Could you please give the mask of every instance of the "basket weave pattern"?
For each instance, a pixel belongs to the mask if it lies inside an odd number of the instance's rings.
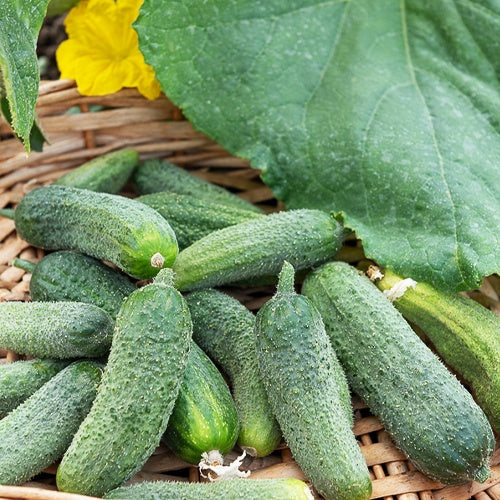
[[[28,190],[51,182],[71,169],[96,156],[125,147],[134,147],[143,158],[162,157],[186,168],[205,179],[226,187],[270,212],[281,208],[268,189],[260,180],[257,171],[250,168],[247,161],[231,156],[218,145],[192,128],[175,106],[163,97],[154,101],[147,101],[134,90],[124,90],[110,96],[84,97],[79,94],[71,81],[60,80],[41,83],[37,112],[50,143],[41,153],[26,154],[6,123],[0,120],[0,208],[15,206]],[[471,498],[478,500],[500,499],[500,450],[498,446],[493,458],[491,479],[482,484],[474,482],[463,486],[444,486],[427,478],[415,468],[395,446],[379,421],[359,398],[354,396],[355,432],[372,476],[373,498],[408,500],[465,500]],[[43,257],[43,251],[32,247],[17,236],[13,221],[0,217],[0,300],[29,300],[29,274],[10,265],[16,257],[37,261]],[[198,469],[177,458],[161,445],[132,481],[171,479],[186,481],[200,481]],[[73,500],[90,498],[56,491],[54,476],[57,467],[56,463],[29,483],[20,487],[0,486],[0,498],[50,499]],[[270,456],[259,459],[245,458],[244,465],[255,478],[295,477],[307,480],[284,444]],[[255,312],[274,292],[269,286],[247,291],[233,290],[232,294]],[[486,281],[475,297],[487,306],[499,310],[498,283]],[[346,260],[354,262],[364,257],[359,245],[341,249]],[[11,362],[20,358],[16,353],[0,350],[0,362]],[[239,450],[234,450],[227,458],[235,459]],[[122,195],[135,196],[126,188]]]

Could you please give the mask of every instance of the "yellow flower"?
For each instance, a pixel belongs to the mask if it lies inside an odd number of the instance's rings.
[[[57,62],[62,78],[74,79],[81,94],[86,95],[102,95],[116,92],[123,87],[137,87],[140,93],[149,99],[154,99],[159,96],[161,89],[151,66],[147,65],[138,47],[138,39],[136,31],[131,26],[137,17],[143,0],[81,0],[69,13],[65,21],[68,39],[61,43],[56,52]]]

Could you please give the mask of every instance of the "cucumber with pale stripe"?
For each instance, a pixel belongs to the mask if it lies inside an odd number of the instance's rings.
[[[19,236],[34,246],[51,250],[76,250],[96,258],[109,261],[134,278],[145,279],[154,277],[160,268],[171,266],[178,252],[178,248],[174,232],[166,220],[152,208],[126,197],[65,186],[51,185],[35,189],[26,194],[17,207],[14,214],[15,226]]]
[[[186,296],[193,323],[193,338],[224,371],[230,379],[233,395],[240,423],[240,430],[238,438],[238,445],[252,456],[266,456],[276,449],[281,439],[281,431],[272,412],[260,374],[255,348],[255,335],[254,331],[255,315],[236,299],[218,290],[208,289],[192,292]]]

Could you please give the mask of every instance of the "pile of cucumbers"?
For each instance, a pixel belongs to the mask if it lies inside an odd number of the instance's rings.
[[[351,390],[363,398],[391,435],[395,443],[425,475],[447,485],[486,480],[500,418],[500,322],[497,316],[467,298],[445,295],[421,283],[392,304],[382,293],[402,279],[390,273],[377,286],[351,265],[334,259],[347,233],[335,216],[317,210],[299,209],[268,214],[232,193],[163,160],[140,161],[135,150],[123,149],[92,160],[47,186],[29,191],[15,209],[0,209],[0,215],[13,218],[18,234],[30,244],[49,251],[38,264],[17,258],[13,264],[31,273],[29,303],[0,302],[0,346],[30,358],[0,366],[0,484],[21,485],[60,458],[56,479],[59,490],[108,498],[193,498],[312,499],[307,483],[293,479],[260,480],[230,479],[200,484],[165,482],[122,485],[139,471],[161,441],[188,463],[198,465],[214,455],[221,460],[236,445],[254,458],[269,455],[283,438],[312,486],[327,500],[370,499],[372,480],[352,428]],[[249,286],[261,282],[277,283],[277,292],[255,315],[220,286]],[[398,309],[429,336],[442,358],[466,380],[468,391],[414,332]],[[131,198],[117,194],[130,181],[139,196]],[[300,294],[294,273],[306,272]]]

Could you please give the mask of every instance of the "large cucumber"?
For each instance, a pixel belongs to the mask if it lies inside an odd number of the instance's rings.
[[[346,378],[332,348],[319,313],[308,298],[294,292],[294,268],[286,261],[281,272],[276,295],[265,304],[257,313],[255,326],[257,354],[261,373],[271,406],[293,455],[307,477],[319,492],[328,500],[345,500],[368,499],[371,493],[371,482],[367,466],[352,430],[353,423],[351,401]]]
[[[50,359],[33,359],[0,364],[0,418],[2,418],[24,401],[68,364],[66,361]]]
[[[166,430],[161,440],[182,459],[198,466],[203,452],[218,451],[223,455],[229,452],[236,443],[239,427],[237,414],[231,394],[228,387],[221,374],[205,353],[193,342],[190,351],[185,372],[178,396]]]
[[[58,359],[84,357],[100,357],[107,353],[111,344],[113,333],[114,323],[109,314],[99,307],[89,304],[77,302],[5,302],[0,304],[0,346],[20,354],[28,354],[40,357],[49,357]]]
[[[425,283],[419,283],[413,288],[407,289],[404,294],[393,302],[397,309],[410,321],[421,328],[443,360],[466,381],[475,395],[478,403],[485,412],[496,431],[500,433],[500,317],[466,296],[442,292]],[[383,278],[375,284],[382,290],[389,290],[403,279],[387,269]]]
[[[134,200],[116,195],[63,186],[52,185],[35,189],[26,194],[15,210],[15,226],[20,236],[31,244],[46,249],[61,250],[65,249],[78,250],[93,257],[111,262],[134,278],[145,279],[155,276],[159,268],[170,266],[176,257],[178,250],[174,232],[165,219],[153,209]]]
[[[248,220],[265,216],[249,209],[226,205],[212,200],[199,199],[191,195],[185,195],[172,192],[159,192],[135,198],[136,200],[149,206],[158,211],[169,223],[175,232],[179,246],[181,250],[214,231]]]
[[[204,200],[242,209],[256,212],[263,213],[258,207],[227,190],[217,185],[206,181],[192,174],[188,171],[180,167],[161,159],[149,159],[140,164],[135,170],[132,180],[139,195],[149,194],[164,191],[169,191],[180,194],[190,195],[200,200]]]
[[[97,192],[116,193],[124,186],[130,177],[139,160],[139,155],[135,150],[126,148],[99,156],[83,164],[55,180],[53,184],[61,185],[86,189]]]
[[[160,271],[154,282],[132,293],[124,302],[117,318],[113,342],[98,394],[90,412],[80,427],[57,471],[57,483],[60,490],[95,496],[99,496],[120,485],[138,471],[159,443],[173,409],[184,373],[191,343],[192,325],[187,305],[181,294],[172,287],[172,270],[165,269]]]
[[[59,372],[24,402],[0,421],[0,484],[22,484],[60,458],[70,443],[80,424],[90,409],[95,396],[100,377],[101,370],[95,363],[88,361],[74,362]]]
[[[256,355],[254,330],[255,316],[235,298],[214,289],[208,289],[190,293],[186,298],[193,322],[193,338],[202,348],[224,371],[230,379],[234,399],[240,423],[240,430],[237,443],[252,456],[265,456],[274,451],[281,439],[281,432],[272,412],[261,378]]]
[[[22,259],[15,259],[13,265],[32,273],[30,281],[30,293],[32,301],[77,301],[93,304],[100,307],[109,313],[111,317],[115,318],[124,299],[137,288],[127,278],[110,267],[95,259],[77,252],[67,251],[59,251],[48,254],[36,264]]]
[[[118,488],[105,495],[104,499],[150,500],[171,499],[194,500],[237,500],[241,499],[248,500],[313,500],[313,496],[305,482],[291,478],[285,479],[251,480],[238,479],[207,483],[170,482],[164,481],[146,482]]]
[[[344,235],[344,229],[334,218],[324,212],[317,210],[300,209],[275,213],[228,227],[212,233],[197,241],[189,247],[181,251],[174,263],[176,286],[181,290],[192,290],[210,287],[270,274],[278,274],[285,259],[299,270],[331,259],[339,249]]]
[[[392,436],[396,444],[425,475],[446,484],[460,484],[472,479],[481,482],[489,477],[489,463],[494,445],[493,433],[484,414],[467,391],[420,339],[394,307],[368,278],[361,276],[355,268],[343,262],[332,262],[311,273],[304,282],[302,292],[309,297],[320,311],[333,346],[344,368],[352,389],[362,397]]]

